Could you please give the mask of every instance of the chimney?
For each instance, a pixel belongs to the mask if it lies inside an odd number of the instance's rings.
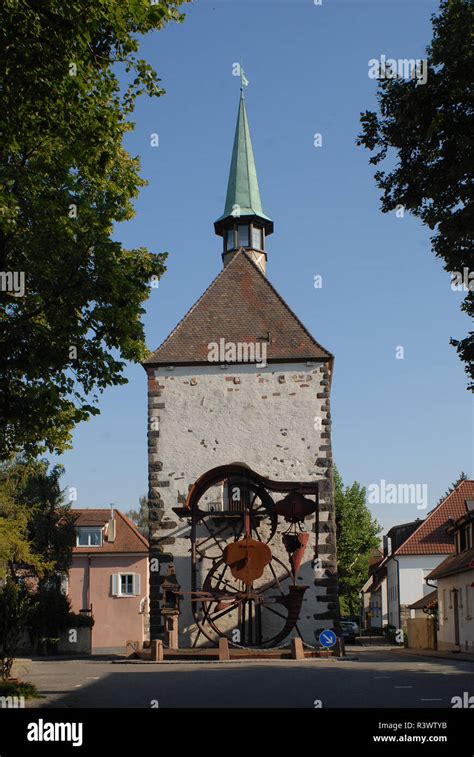
[[[111,504],[110,518],[107,525],[107,539],[109,543],[114,543],[116,536],[116,522],[114,512],[114,508]]]

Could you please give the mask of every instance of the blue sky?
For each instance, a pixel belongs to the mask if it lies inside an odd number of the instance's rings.
[[[370,2],[327,0],[317,7],[312,0],[199,0],[186,7],[186,21],[144,38],[140,53],[155,67],[168,94],[160,99],[140,99],[133,118],[137,128],[126,139],[127,150],[141,157],[142,175],[150,184],[140,192],[134,220],[116,227],[115,236],[127,246],[169,252],[168,270],[148,302],[145,323],[148,348],[156,348],[221,269],[221,240],[214,235],[213,222],[223,210],[239,94],[239,80],[232,75],[232,65],[242,57],[247,78],[246,100],[264,210],[275,222],[275,231],[268,241],[268,277],[315,337],[336,356],[332,396],[334,457],[345,483],[427,483],[429,509],[462,469],[473,477],[473,405],[466,388],[467,377],[448,338],[467,334],[470,322],[458,311],[463,294],[451,291],[449,276],[430,250],[429,233],[416,218],[382,214],[367,150],[356,147],[360,111],[375,108],[376,82],[368,77],[368,61],[381,55],[396,58],[422,58],[431,36],[430,16],[439,5],[431,0],[374,0]],[[128,365],[126,386],[108,389],[100,399],[101,415],[76,428],[73,449],[57,460],[65,465],[64,486],[77,488],[77,506],[133,508],[147,488],[146,407],[146,377],[142,366]],[[414,505],[382,505],[371,508],[384,527],[426,515]],[[322,147],[313,147],[313,134],[322,133]],[[322,289],[314,289],[314,275],[323,276]],[[152,133],[159,134],[159,148],[149,145]],[[395,359],[397,345],[404,347],[404,360]]]

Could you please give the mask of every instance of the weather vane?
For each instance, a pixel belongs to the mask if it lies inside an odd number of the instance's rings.
[[[240,65],[240,69],[241,87],[240,87],[243,92],[243,88],[249,85],[249,81],[245,75],[243,67],[242,59],[241,58]]]

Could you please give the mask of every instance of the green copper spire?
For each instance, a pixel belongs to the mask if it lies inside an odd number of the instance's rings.
[[[251,139],[243,92],[241,88],[240,101],[231,162],[224,213],[215,223],[216,232],[221,234],[225,220],[237,220],[241,218],[260,220],[265,227],[267,235],[273,231],[273,222],[263,212]]]

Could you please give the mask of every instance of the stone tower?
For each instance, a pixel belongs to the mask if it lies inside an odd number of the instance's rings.
[[[338,625],[337,575],[332,470],[330,396],[333,356],[316,341],[266,278],[266,239],[273,231],[273,223],[263,212],[243,92],[241,92],[224,213],[215,223],[215,233],[223,238],[223,269],[165,340],[143,363],[148,376],[148,432],[150,547],[150,638],[162,638],[164,629],[161,608],[163,578],[171,562],[183,592],[189,591],[189,527],[177,518],[172,508],[184,503],[189,487],[204,473],[217,466],[240,462],[267,478],[284,481],[319,481],[320,509],[318,532],[309,538],[318,540],[319,559],[315,565],[309,553],[299,572],[308,588],[299,626],[305,641],[313,645],[322,629]],[[193,621],[188,602],[183,601],[180,622],[180,646],[192,646]]]

